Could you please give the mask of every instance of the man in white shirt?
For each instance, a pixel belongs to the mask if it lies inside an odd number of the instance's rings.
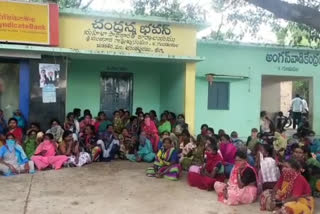
[[[303,107],[302,113],[303,117],[304,115],[307,119],[308,117],[309,110],[307,101],[302,97],[301,98]]]
[[[296,127],[297,125],[298,127],[300,123],[302,118],[303,104],[302,100],[298,94],[297,93],[295,97],[292,101],[291,108],[293,120],[293,129],[297,128]]]

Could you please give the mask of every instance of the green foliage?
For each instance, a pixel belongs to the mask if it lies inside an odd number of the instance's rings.
[[[262,27],[269,26],[273,29],[273,32],[277,35],[278,43],[285,45],[298,46],[320,47],[320,33],[316,30],[302,24],[298,24],[294,22],[289,22],[285,25],[283,20],[279,20],[271,13],[248,3],[244,0],[212,0],[213,9],[217,12],[222,13],[225,18],[220,22],[224,24],[221,30],[220,27],[217,31],[213,31],[211,37],[215,39],[220,39],[241,40],[246,33],[253,37],[257,37],[257,33]],[[319,10],[320,8],[320,0],[296,0],[296,2],[291,0],[288,2],[295,3]]]
[[[60,8],[72,8],[87,9],[91,4],[94,0],[90,0],[85,2],[82,0],[49,0],[27,0],[25,1],[34,2],[43,2],[45,3],[50,2],[54,2],[58,4]]]
[[[220,22],[220,27],[212,32],[210,37],[214,39],[225,40],[242,40],[245,35],[249,35],[255,38],[257,35],[263,24],[269,24],[273,19],[273,15],[265,10],[258,8],[249,4],[243,0],[212,0],[212,5],[214,12],[222,14],[222,18]]]
[[[308,101],[309,99],[309,81],[307,80],[300,80],[298,81],[294,81],[293,84],[293,92],[294,94],[298,94],[303,97]]]
[[[197,4],[193,4],[189,3],[187,4],[183,4],[182,1],[176,0],[132,0],[133,10],[134,15],[143,15],[156,16],[163,17],[178,21],[186,21],[201,22],[205,21],[205,10]]]
[[[278,39],[279,44],[294,46],[304,46],[308,47],[319,48],[320,46],[320,34],[316,30],[304,25],[299,24],[291,22],[285,27],[280,27],[274,26],[277,30],[275,31]]]

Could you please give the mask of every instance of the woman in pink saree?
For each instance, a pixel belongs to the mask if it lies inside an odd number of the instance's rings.
[[[220,152],[223,158],[224,162],[225,173],[228,178],[235,163],[235,158],[237,150],[237,149],[230,141],[230,137],[227,135],[222,135],[220,138]]]
[[[35,164],[37,166],[38,170],[42,170],[45,169],[50,166],[56,170],[60,169],[63,165],[68,159],[68,157],[64,155],[56,155],[56,151],[57,147],[56,143],[53,139],[53,135],[51,134],[46,134],[44,137],[44,142],[41,143],[37,148],[34,155],[31,159]]]
[[[241,150],[236,153],[236,162],[234,167],[231,172],[230,178],[227,184],[225,183],[216,181],[214,185],[215,190],[218,195],[218,200],[228,205],[232,205],[247,204],[253,203],[257,198],[257,191],[258,193],[257,184],[257,175],[255,169],[250,166],[247,162],[247,154]]]
[[[146,133],[146,137],[151,141],[153,149],[153,150],[156,154],[158,150],[158,144],[160,140],[157,127],[156,127],[154,122],[151,119],[149,114],[146,114],[144,120],[142,127],[142,131]]]

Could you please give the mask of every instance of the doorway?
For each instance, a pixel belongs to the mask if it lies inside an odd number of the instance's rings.
[[[124,73],[106,72],[102,72],[101,75],[101,85],[100,106],[100,110],[106,113],[108,118],[113,118],[113,112],[117,110],[122,109],[132,112],[133,94],[133,77],[132,73]]]
[[[19,89],[20,91],[19,84],[19,65],[18,63],[10,62],[0,62],[0,109],[2,109],[6,118],[8,119],[8,118],[12,117],[14,111],[19,108]]]
[[[291,106],[291,101],[297,94],[301,97],[306,100],[309,108],[308,117],[309,124],[310,124],[312,128],[313,114],[313,86],[312,88],[313,80],[311,77],[303,77],[281,76],[275,76],[264,75],[262,78],[261,104],[261,111],[266,111],[268,116],[274,123],[276,126],[276,118],[279,112],[283,112],[284,116],[289,117],[289,113]],[[289,133],[295,133],[295,129],[294,131],[291,126],[286,127]]]

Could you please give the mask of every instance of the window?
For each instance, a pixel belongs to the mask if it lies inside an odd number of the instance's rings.
[[[229,82],[214,82],[211,86],[208,82],[208,109],[223,110],[228,110],[229,108],[229,89],[230,85]]]

